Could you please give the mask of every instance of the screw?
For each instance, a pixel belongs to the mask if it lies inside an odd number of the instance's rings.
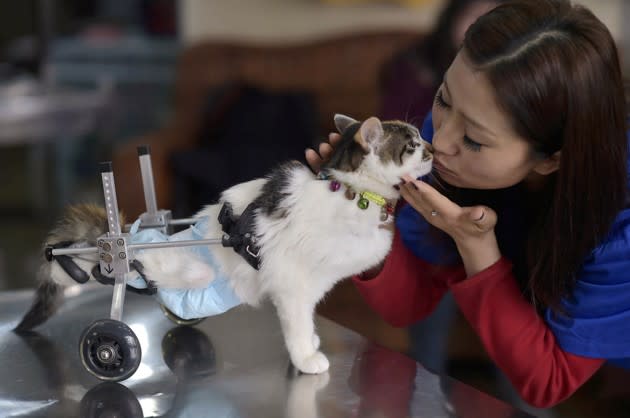
[[[126,257],[126,253],[124,252],[120,252],[119,254],[119,258],[121,259],[125,259]]]
[[[124,240],[122,239],[118,239],[117,241],[117,245],[119,246],[123,246],[124,244]]]
[[[102,247],[104,251],[110,251],[111,249],[112,248],[110,243],[108,242],[104,242],[106,243],[103,243]]]

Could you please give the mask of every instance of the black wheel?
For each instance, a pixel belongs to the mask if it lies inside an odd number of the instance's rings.
[[[206,318],[199,318],[185,319],[178,316],[165,306],[160,304],[161,309],[167,318],[173,322],[178,325],[185,325],[192,326],[201,322]]]
[[[126,387],[118,383],[112,382],[105,382],[99,384],[88,391],[81,400],[79,409],[80,411],[79,416],[83,418],[102,418],[109,417],[132,418],[140,418],[144,416],[140,403],[134,393]]]
[[[162,349],[163,359],[171,371],[180,378],[191,379],[208,376],[214,374],[216,370],[216,357],[214,348],[210,340],[206,334],[198,329],[188,326],[178,326],[168,331],[164,336],[162,340]]]
[[[94,322],[84,331],[81,337],[79,347],[81,360],[87,371],[101,380],[115,382],[124,380],[134,374],[141,362],[141,347],[135,334],[125,323],[111,319],[102,319]]]

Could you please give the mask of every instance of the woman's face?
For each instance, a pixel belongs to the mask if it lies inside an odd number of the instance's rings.
[[[516,133],[510,124],[508,117],[495,101],[493,90],[488,80],[482,72],[475,72],[467,61],[465,53],[459,52],[446,74],[436,96],[432,110],[434,131],[433,143],[434,153],[434,168],[442,179],[453,186],[476,189],[494,189],[508,187],[519,183],[539,168],[542,159],[535,157],[530,144]]]

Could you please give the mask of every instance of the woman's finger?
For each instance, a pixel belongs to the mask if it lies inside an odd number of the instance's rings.
[[[334,149],[330,144],[326,142],[322,142],[319,146],[319,153],[323,161],[327,161],[333,153]]]
[[[320,143],[318,147],[318,151],[313,150],[315,149],[307,148],[305,151],[305,158],[312,170],[316,173],[320,171],[322,164],[328,160],[332,154],[335,148],[341,140],[341,135],[337,133],[330,133],[328,138],[329,142],[324,142]]]
[[[342,137],[340,134],[334,132],[329,134],[329,143],[334,147],[336,147],[339,143],[340,142]]]
[[[431,215],[432,210],[423,200],[417,190],[410,185],[410,183],[405,183],[407,184],[400,185],[400,193],[402,198],[424,217],[428,219]]]
[[[475,206],[470,209],[469,215],[469,219],[474,222],[479,223],[481,223],[484,219],[486,214],[482,206]]]
[[[483,206],[476,206],[471,208],[469,215],[470,219],[478,230],[482,232],[486,232],[495,227],[497,222],[497,215],[495,211],[487,207]]]
[[[422,200],[424,204],[429,210],[430,213],[435,213],[444,218],[457,217],[461,212],[461,207],[453,202],[430,185],[422,181],[413,179],[406,175],[402,177],[406,182],[406,187],[411,187],[416,189],[418,194],[418,198]]]
[[[308,148],[305,152],[305,158],[308,164],[313,171],[313,172],[318,173],[320,170],[321,166],[323,162],[322,158],[320,156],[315,150]]]

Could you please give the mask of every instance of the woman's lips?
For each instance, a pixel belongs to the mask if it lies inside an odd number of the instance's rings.
[[[456,174],[452,171],[443,166],[441,163],[434,158],[433,165],[433,166],[436,170],[442,174],[448,174],[452,176],[456,176]]]

